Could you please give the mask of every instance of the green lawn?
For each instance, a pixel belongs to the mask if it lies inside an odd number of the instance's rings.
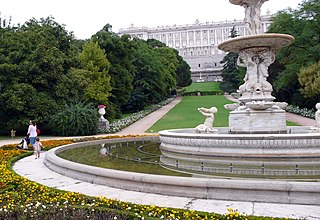
[[[186,92],[192,92],[199,91],[201,92],[220,91],[220,86],[219,88],[220,83],[218,82],[199,82],[197,83],[193,83],[188,87],[186,88]]]
[[[224,96],[189,96],[183,97],[182,101],[165,115],[151,127],[146,132],[157,132],[161,130],[183,128],[193,128],[200,124],[204,122],[205,118],[202,114],[198,112],[197,108],[202,107],[208,108],[214,106],[218,108],[218,111],[215,115],[214,127],[227,127],[228,123],[229,111],[224,108],[223,106],[228,103],[232,103],[234,102],[227,100]],[[286,126],[298,126],[297,124],[288,121]]]
[[[169,129],[182,128],[190,128],[195,127],[200,124],[204,122],[205,118],[196,108],[202,107],[209,108],[213,106],[217,107],[218,111],[215,115],[215,119],[214,126],[217,127],[224,126],[228,126],[228,119],[229,111],[222,106],[228,103],[233,103],[225,98],[224,96],[187,96],[183,97],[182,101],[158,121],[150,128],[146,132],[157,132],[161,130]]]

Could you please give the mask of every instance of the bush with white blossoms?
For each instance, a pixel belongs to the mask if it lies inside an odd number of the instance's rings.
[[[101,129],[101,132],[110,133],[114,133],[119,131],[137,121],[141,119],[151,113],[155,111],[163,106],[168,104],[173,101],[174,98],[170,98],[166,100],[161,102],[158,104],[152,105],[148,107],[144,110],[134,113],[129,116],[122,119],[116,120],[111,123],[110,122],[110,127],[108,130],[102,131]]]
[[[315,110],[311,109],[303,108],[302,109],[297,106],[292,105],[288,105],[286,108],[286,111],[292,113],[304,116],[305,117],[307,117],[313,119],[315,118]]]

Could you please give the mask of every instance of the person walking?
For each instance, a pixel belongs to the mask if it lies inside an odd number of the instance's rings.
[[[36,140],[34,146],[35,155],[36,155],[35,159],[40,158],[40,153],[41,149],[43,146],[41,142],[40,143],[40,138],[36,137]]]
[[[32,146],[33,148],[36,141],[37,133],[37,129],[35,121],[31,120],[30,119],[29,124],[28,130],[27,134],[29,137],[30,142]]]

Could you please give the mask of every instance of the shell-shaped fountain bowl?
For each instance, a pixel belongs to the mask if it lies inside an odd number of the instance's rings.
[[[268,34],[263,34],[244,36],[233,38],[230,39],[225,41],[218,45],[218,49],[228,52],[239,52],[243,50],[248,49],[252,50],[254,48],[257,50],[262,50],[269,49],[273,51],[274,52],[276,52],[282,48],[291,44],[295,40],[293,36],[285,34],[279,34],[272,33]]]

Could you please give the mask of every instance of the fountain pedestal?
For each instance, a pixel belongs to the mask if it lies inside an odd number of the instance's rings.
[[[287,133],[285,111],[278,106],[273,102],[275,98],[272,95],[273,87],[267,80],[268,74],[268,67],[275,61],[275,54],[279,49],[292,43],[294,40],[293,36],[282,34],[259,34],[242,37],[233,38],[222,43],[218,46],[220,50],[228,52],[237,52],[239,56],[237,64],[247,69],[244,80],[244,84],[240,86],[238,91],[242,96],[239,98],[240,104],[234,111],[230,112],[229,119],[229,133]]]
[[[264,134],[273,133],[287,133],[286,122],[286,115],[284,110],[280,109],[273,109],[272,108],[265,110],[255,110],[249,109],[232,111],[229,115],[229,133],[238,133],[259,134],[266,133]]]

